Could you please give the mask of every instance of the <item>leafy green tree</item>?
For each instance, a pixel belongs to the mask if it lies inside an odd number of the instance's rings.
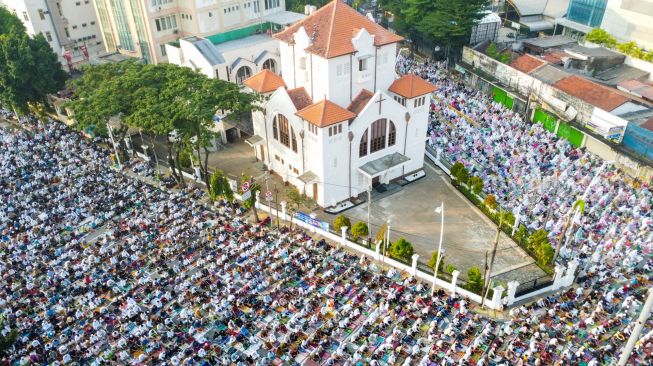
[[[407,23],[413,24],[416,30],[425,38],[453,51],[449,55],[457,57],[463,46],[469,44],[472,29],[484,15],[484,11],[489,0],[451,0],[443,1],[421,0],[405,0],[403,8],[400,12]]]
[[[5,357],[7,357],[10,349],[18,336],[18,332],[16,329],[12,329],[8,334],[4,336],[0,334],[0,361]],[[0,318],[0,330],[4,329],[4,318]]]
[[[260,221],[257,211],[256,204],[256,192],[261,190],[261,186],[258,183],[254,182],[254,178],[251,176],[247,176],[243,174],[241,177],[241,188],[243,183],[246,181],[250,181],[250,187],[248,191],[252,193],[249,198],[242,201],[243,207],[246,209],[252,208],[253,213],[256,224]],[[239,190],[239,194],[241,195],[245,194],[240,187]]]
[[[542,229],[535,231],[534,233],[529,236],[528,243],[528,247],[531,251],[536,252],[537,248],[538,248],[544,243],[548,243],[548,234],[546,230]]]
[[[18,18],[4,7],[0,7],[0,104],[12,108],[22,114],[26,113],[31,105],[45,105],[47,95],[55,93],[63,88],[67,76],[53,51],[42,34],[30,38]]]
[[[475,293],[480,294],[483,288],[484,284],[481,271],[478,267],[474,266],[469,269],[467,273],[466,289]]]
[[[295,215],[293,214],[298,210],[300,205],[305,201],[305,196],[301,194],[297,188],[293,186],[289,186],[286,191],[286,196],[290,204],[289,209],[291,217]],[[292,219],[290,229],[292,230]]]
[[[547,240],[547,242],[540,243],[536,250],[536,254],[537,256],[536,260],[540,266],[547,266],[552,264],[554,255],[555,254],[555,250],[551,244]]]
[[[491,209],[494,209],[498,206],[495,195],[491,194],[488,194],[484,200],[484,202],[483,202],[485,206]]]
[[[615,37],[614,37],[609,33],[603,29],[599,28],[595,28],[588,33],[585,38],[587,41],[595,43],[609,48],[613,48],[617,45],[617,41]]]
[[[483,186],[484,185],[483,181],[480,177],[476,176],[475,176],[471,178],[471,187],[473,192],[478,195],[482,192]]]
[[[375,239],[375,243],[381,242],[382,248],[385,248],[384,254],[385,256],[385,251],[387,251],[387,245],[382,244],[386,241],[387,224],[385,221],[381,226],[377,232]],[[372,244],[371,242],[370,245]]]
[[[392,257],[398,258],[406,260],[410,260],[413,254],[414,254],[414,250],[412,244],[402,237],[400,238],[390,246],[390,253]]]
[[[522,244],[526,243],[528,239],[528,230],[525,225],[520,225],[515,233],[515,240]]]
[[[447,264],[445,270],[446,273],[450,275],[456,270],[456,267],[452,264]]]
[[[455,178],[459,173],[460,170],[465,169],[465,166],[460,162],[455,162],[450,169],[450,171],[451,175]]]
[[[362,237],[367,237],[369,234],[369,229],[366,223],[361,221],[360,221],[356,223],[355,223],[351,229],[351,232],[355,241]]]
[[[334,229],[339,233],[342,227],[347,227],[351,230],[351,222],[349,218],[343,214],[340,215],[335,218],[334,223]]]
[[[437,263],[438,252],[434,251],[433,253],[432,251],[431,257],[428,262],[427,265],[431,268],[435,270],[435,267]],[[438,272],[444,272],[445,270],[445,257],[443,254],[440,259],[439,267]]]

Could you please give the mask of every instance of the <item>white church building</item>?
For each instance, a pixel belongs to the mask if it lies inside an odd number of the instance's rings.
[[[333,207],[348,201],[371,188],[401,178],[410,181],[423,176],[424,152],[431,92],[435,89],[433,85],[414,75],[397,78],[395,71],[397,44],[403,39],[370,20],[339,0],[334,0],[304,19],[275,35],[280,43],[281,77],[265,69],[243,82],[250,90],[267,95],[261,110],[253,112],[254,136],[247,141],[255,148],[256,155],[273,171],[324,207]]]

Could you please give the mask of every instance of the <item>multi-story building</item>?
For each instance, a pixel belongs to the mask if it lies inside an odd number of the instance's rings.
[[[0,4],[6,7],[18,16],[25,26],[28,34],[33,36],[40,33],[46,38],[53,50],[59,57],[63,65],[69,66],[91,60],[104,53],[104,47],[94,8],[91,0],[0,0]]]
[[[220,33],[253,25],[261,21],[263,17],[280,12],[285,11],[285,0],[94,0],[103,38],[107,51],[117,51],[126,55],[144,59],[147,63],[167,62],[166,44],[187,37],[195,36],[208,38]]]
[[[581,38],[594,28],[602,28],[611,34],[620,42],[634,41],[639,45],[647,49],[653,49],[653,12],[653,0],[570,0],[566,17],[557,20],[558,27],[563,27],[563,34],[577,39]]]

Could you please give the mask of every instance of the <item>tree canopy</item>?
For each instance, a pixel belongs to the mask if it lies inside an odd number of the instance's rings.
[[[394,27],[397,32],[416,42],[424,41],[439,46],[443,49],[448,47],[455,51],[459,50],[469,42],[473,26],[485,15],[484,10],[489,0],[381,0],[380,3],[383,9],[394,15]]]
[[[55,93],[63,88],[67,75],[63,70],[59,61],[42,34],[30,38],[26,32],[25,28],[17,17],[4,7],[0,6],[0,104],[14,109],[21,113],[26,113],[30,104],[45,104],[47,94]]]
[[[212,79],[191,69],[170,64],[146,65],[134,61],[90,66],[83,68],[83,77],[69,81],[69,86],[73,92],[73,96],[66,106],[72,110],[77,128],[99,135],[107,135],[107,123],[111,118],[118,117],[121,124],[113,134],[119,144],[130,126],[152,135],[166,137],[168,149],[168,160],[174,175],[182,186],[184,185],[181,169],[180,157],[193,154],[208,188],[210,185],[208,167],[208,149],[218,134],[214,131],[213,116],[218,112],[223,114],[240,113],[252,110],[259,96],[241,91],[238,85],[222,80]],[[169,138],[174,134],[175,138]]]

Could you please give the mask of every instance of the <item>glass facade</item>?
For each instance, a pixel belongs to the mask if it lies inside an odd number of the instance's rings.
[[[146,34],[146,30],[143,21],[143,17],[141,11],[140,5],[138,0],[131,0],[131,4],[134,21],[138,38],[138,40],[143,59],[148,63],[152,63],[153,62],[150,51],[148,39]]]
[[[122,0],[111,0],[111,6],[113,11],[114,19],[116,26],[121,48],[126,50],[133,51],[135,50],[132,38],[131,30],[129,26],[128,18],[127,13]]]
[[[568,19],[581,24],[592,27],[600,27],[607,5],[607,0],[570,0],[567,15]]]
[[[108,12],[104,0],[98,0],[94,2],[98,11],[100,27],[103,34],[105,41],[106,50],[112,52],[116,50],[116,45],[111,31],[111,27]]]

